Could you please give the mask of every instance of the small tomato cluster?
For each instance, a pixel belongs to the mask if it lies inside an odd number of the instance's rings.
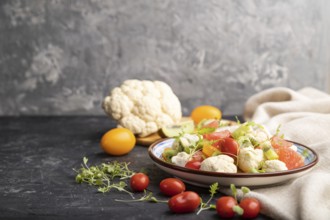
[[[241,189],[243,193],[243,197],[238,203],[237,196],[237,191],[236,187],[232,184],[231,183],[232,196],[223,196],[218,199],[216,203],[216,210],[219,216],[225,218],[231,218],[235,216],[236,213],[246,219],[251,219],[257,217],[260,211],[261,206],[259,201],[255,198],[249,197],[245,197],[245,194],[249,192],[250,190],[246,187],[242,187]]]
[[[244,195],[250,191],[247,187],[242,187],[241,189],[243,193],[243,197],[238,203],[237,196],[237,188],[232,183],[231,186],[232,196],[223,196],[217,199],[215,205],[210,204],[211,201],[218,189],[218,183],[215,183],[210,186],[210,198],[205,204],[196,192],[190,191],[186,191],[186,186],[180,179],[174,178],[166,178],[161,181],[159,185],[160,191],[165,195],[171,198],[167,201],[161,201],[152,196],[152,193],[146,194],[141,198],[136,200],[129,200],[132,201],[144,201],[163,202],[167,202],[170,210],[174,213],[188,213],[195,212],[200,207],[197,214],[204,210],[211,209],[215,209],[220,217],[225,218],[232,218],[237,214],[247,219],[251,219],[257,217],[260,211],[261,206],[259,201],[255,198],[247,197]],[[149,182],[149,177],[143,173],[136,173],[131,178],[130,183],[131,189],[135,192],[146,192]],[[121,199],[116,201],[122,201]]]

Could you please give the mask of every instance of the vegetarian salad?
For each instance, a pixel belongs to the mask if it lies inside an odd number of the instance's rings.
[[[162,157],[164,161],[183,167],[199,170],[230,173],[264,173],[281,171],[293,169],[304,165],[304,157],[298,153],[295,145],[285,139],[278,129],[275,135],[271,135],[266,128],[262,125],[252,122],[239,123],[234,126],[228,126],[220,120],[208,119],[199,122],[194,129],[187,132],[187,128],[177,135],[171,147],[164,150]]]

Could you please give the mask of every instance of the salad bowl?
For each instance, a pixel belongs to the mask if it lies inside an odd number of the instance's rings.
[[[155,164],[157,166],[162,170],[190,184],[203,187],[207,187],[216,182],[223,186],[228,186],[233,183],[237,186],[255,187],[279,184],[301,176],[310,171],[318,162],[318,155],[313,149],[298,143],[291,141],[297,148],[298,153],[304,156],[304,165],[298,168],[289,170],[266,173],[234,173],[214,172],[190,169],[167,162],[162,159],[162,154],[165,149],[171,147],[174,141],[174,138],[162,139],[149,146],[148,153]]]

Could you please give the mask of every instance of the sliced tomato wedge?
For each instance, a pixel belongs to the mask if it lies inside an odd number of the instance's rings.
[[[291,147],[294,144],[290,142],[285,140],[282,138],[278,136],[273,136],[271,139],[271,144],[273,148],[278,149],[282,147],[287,148]]]
[[[214,128],[218,128],[219,126],[219,121],[217,120],[215,120],[211,122],[203,126],[203,127]]]
[[[192,156],[192,160],[196,161],[200,161],[200,162],[204,160],[204,155],[202,151],[199,151],[195,152]]]
[[[219,140],[230,137],[231,135],[231,134],[229,130],[222,130],[224,131],[209,133],[211,134],[204,134],[203,137],[204,139],[209,140]]]
[[[196,170],[199,170],[201,165],[201,161],[191,160],[189,161],[185,164],[186,169],[187,168],[194,169]]]

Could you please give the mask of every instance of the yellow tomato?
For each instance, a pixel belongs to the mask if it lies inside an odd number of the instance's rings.
[[[136,139],[134,135],[129,129],[123,128],[116,128],[107,132],[102,136],[100,144],[102,149],[108,154],[117,156],[126,154],[130,152],[134,147],[136,142]]]
[[[192,110],[191,117],[194,121],[196,125],[197,124],[204,119],[213,119],[220,120],[222,116],[222,112],[217,108],[213,106],[207,105],[202,105],[204,106],[199,106]]]
[[[203,154],[207,157],[210,157],[217,153],[220,154],[220,153],[219,149],[215,147],[210,145],[205,145],[207,146],[204,146],[202,150]]]

